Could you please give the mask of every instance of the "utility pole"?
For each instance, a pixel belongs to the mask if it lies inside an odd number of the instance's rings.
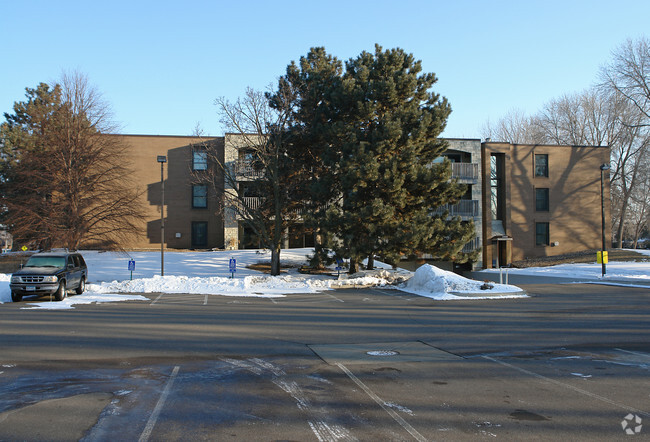
[[[165,202],[164,195],[164,165],[167,161],[167,157],[163,155],[159,155],[157,158],[157,162],[159,162],[161,167],[161,276],[164,276],[164,248],[165,240],[164,217],[164,206]]]

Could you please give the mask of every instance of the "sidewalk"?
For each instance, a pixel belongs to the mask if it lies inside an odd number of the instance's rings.
[[[601,284],[646,287],[650,288],[650,272],[647,276],[642,274],[638,275],[629,274],[624,276],[617,272],[610,275],[606,274],[604,279],[599,272],[591,275],[580,272],[557,272],[544,270],[549,268],[531,268],[527,269],[503,269],[502,273],[495,269],[484,270],[468,273],[468,277],[481,281],[488,280],[496,282],[500,282],[500,275],[503,279],[503,283],[507,283],[512,285],[525,284],[557,284],[584,283]],[[558,266],[554,266],[556,271]]]

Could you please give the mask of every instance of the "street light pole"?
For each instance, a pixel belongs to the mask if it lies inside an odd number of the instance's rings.
[[[606,246],[605,223],[606,223],[605,212],[605,202],[604,195],[605,191],[604,174],[605,171],[610,169],[610,165],[605,163],[600,166],[601,195],[601,232],[602,236],[601,251],[602,277],[604,277],[606,273],[606,256],[605,258]]]
[[[161,276],[164,276],[164,247],[165,241],[164,218],[164,202],[165,204],[164,195],[164,165],[167,161],[167,157],[163,155],[159,155],[157,158],[157,162],[159,162],[161,166]]]

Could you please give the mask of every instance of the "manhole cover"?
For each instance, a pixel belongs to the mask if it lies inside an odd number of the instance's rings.
[[[375,351],[368,351],[367,354],[371,356],[392,356],[397,355],[400,353],[398,351],[390,350],[377,350]]]

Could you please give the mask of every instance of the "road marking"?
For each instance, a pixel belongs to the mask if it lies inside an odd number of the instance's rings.
[[[389,290],[391,291],[386,290],[372,289],[373,292],[376,292],[384,295],[398,298],[403,299],[407,301],[411,301],[414,299],[421,299],[421,297],[406,297],[411,294],[409,294],[402,292],[398,290]]]
[[[175,366],[169,379],[146,425],[139,439],[139,442],[146,442],[150,436],[153,429],[155,425],[164,404],[171,390],[171,387],[178,373],[180,366]]]
[[[163,293],[162,293],[149,305],[154,305],[163,295]]]
[[[373,392],[367,386],[342,364],[337,362],[336,365],[356,384],[365,391],[367,395],[371,398],[386,411],[389,415],[418,441],[428,441],[421,434],[400,416],[393,410],[386,405],[384,401]]]
[[[577,387],[547,377],[502,361],[496,359],[488,356],[482,356],[483,358],[499,364],[529,375],[541,380],[569,389],[592,398],[609,404],[627,411],[648,417],[650,417],[650,413],[645,411],[636,409],[630,406],[618,403],[605,397],[595,394]]]
[[[618,348],[616,348],[614,349],[618,351],[642,357],[648,359],[646,358],[650,358],[650,355],[639,352],[631,351]]]
[[[208,301],[208,296],[210,296],[206,294],[204,300],[203,305],[207,305]]]
[[[328,293],[327,294],[328,296],[335,299],[335,300],[339,302],[344,303],[344,301],[340,299],[335,296]]]

